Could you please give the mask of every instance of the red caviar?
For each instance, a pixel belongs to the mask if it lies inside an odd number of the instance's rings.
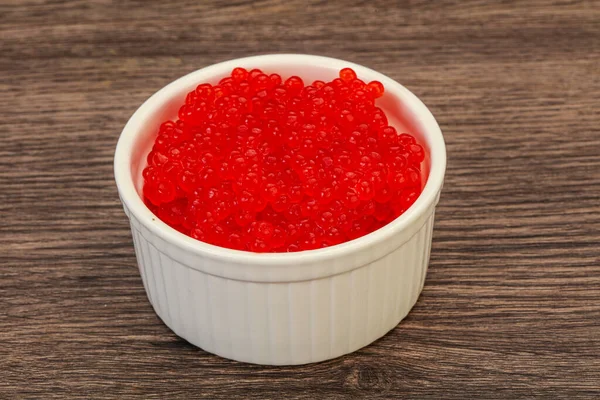
[[[343,68],[332,82],[316,81],[306,87],[301,77],[293,76],[283,80],[279,74],[267,74],[257,69],[235,68],[229,77],[223,78],[218,85],[202,84],[188,94],[176,122],[166,121],[161,126],[143,173],[145,202],[158,217],[172,227],[196,239],[219,246],[256,252],[288,252],[315,249],[334,245],[363,236],[385,225],[403,213],[422,192],[421,165],[425,156],[423,147],[408,133],[400,134],[389,124],[385,112],[375,105],[375,99],[383,95],[385,87],[379,82],[364,83],[351,68]]]

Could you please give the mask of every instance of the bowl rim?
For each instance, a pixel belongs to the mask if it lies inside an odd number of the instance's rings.
[[[132,115],[123,129],[117,143],[114,159],[114,175],[120,197],[125,207],[139,222],[153,233],[167,242],[173,244],[194,254],[237,264],[273,266],[278,265],[304,264],[347,256],[384,241],[401,232],[426,213],[436,203],[443,183],[446,166],[446,152],[444,139],[440,127],[430,111],[415,95],[399,83],[383,74],[362,65],[335,58],[304,54],[269,54],[232,59],[202,68],[183,76],[168,84],[148,98]],[[287,253],[257,253],[225,248],[196,240],[172,228],[155,216],[144,203],[137,191],[131,175],[131,162],[135,138],[142,130],[145,120],[184,88],[200,84],[216,76],[223,76],[238,66],[261,68],[283,64],[296,65],[300,64],[339,69],[350,66],[359,76],[380,81],[384,86],[386,91],[401,99],[402,103],[416,115],[420,123],[423,136],[428,137],[431,163],[428,179],[421,194],[412,206],[400,216],[388,224],[362,237],[326,248]]]

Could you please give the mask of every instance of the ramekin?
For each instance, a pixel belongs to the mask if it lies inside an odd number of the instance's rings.
[[[132,116],[122,131],[115,153],[114,172],[120,197],[130,222],[139,269],[148,298],[158,316],[177,335],[208,352],[231,359],[256,364],[287,365],[317,362],[341,356],[366,346],[393,329],[411,310],[422,290],[429,261],[435,208],[438,202],[446,166],[445,146],[441,130],[431,113],[417,97],[397,82],[371,69],[343,60],[309,55],[275,54],[236,59],[197,70],[171,83],[150,97]],[[350,67],[365,81],[378,80],[384,84],[386,93],[378,102],[396,126],[403,120],[404,126],[426,146],[426,183],[419,198],[403,215],[384,227],[363,237],[332,247],[295,253],[262,254],[226,249],[201,242],[180,233],[159,220],[142,202],[142,172],[159,124],[164,120],[176,118],[178,108],[189,91],[204,82],[215,83],[238,66],[276,72],[284,76],[299,75],[307,81],[334,79],[341,68]]]

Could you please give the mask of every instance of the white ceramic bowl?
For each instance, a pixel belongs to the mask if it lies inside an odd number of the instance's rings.
[[[138,264],[147,295],[157,314],[176,334],[204,350],[230,359],[259,364],[286,365],[323,361],[352,352],[373,342],[395,327],[413,307],[423,287],[429,259],[435,208],[442,187],[446,163],[445,145],[439,126],[425,105],[403,86],[378,72],[343,60],[307,55],[287,55],[277,54],[237,59],[203,68],[174,81],[149,98],[134,114],[123,129],[116,150],[114,167],[117,186],[124,209],[130,221]],[[236,66],[258,68],[284,76],[299,75],[307,82],[317,79],[332,80],[343,67],[352,67],[363,81],[378,80],[384,84],[386,93],[378,102],[399,130],[408,129],[427,149],[424,174],[428,175],[422,194],[405,213],[388,225],[366,236],[333,247],[295,253],[262,254],[232,250],[200,242],[176,231],[154,216],[142,201],[142,172],[160,122],[174,118],[187,93],[202,82],[216,83]]]

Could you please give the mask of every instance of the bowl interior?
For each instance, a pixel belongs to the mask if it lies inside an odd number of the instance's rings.
[[[165,92],[160,102],[156,102],[145,118],[142,124],[138,125],[139,133],[134,137],[130,169],[131,177],[138,195],[142,197],[143,182],[142,173],[147,164],[146,158],[152,147],[161,123],[167,120],[177,121],[178,109],[185,101],[186,95],[200,84],[205,83],[217,84],[220,79],[229,75],[234,67],[239,66],[247,69],[260,68],[266,73],[278,73],[285,79],[294,75],[300,76],[306,84],[311,83],[315,80],[329,81],[338,77],[339,69],[349,66],[354,68],[359,78],[367,82],[374,80],[382,80],[381,75],[365,68],[341,61],[337,63],[292,63],[288,61],[274,59],[265,62],[246,60],[240,60],[237,64],[230,63],[222,68],[218,68],[221,64],[198,71],[184,77],[164,89],[170,89]],[[425,133],[418,114],[403,101],[399,92],[384,82],[386,90],[383,97],[376,100],[376,105],[384,110],[391,125],[395,127],[399,133],[406,132],[412,134],[424,146],[426,155],[422,170],[422,185],[426,184],[431,166],[431,145],[430,140]]]
[[[431,214],[438,200],[444,177],[446,165],[446,154],[443,136],[435,119],[427,108],[415,95],[398,83],[382,74],[360,65],[337,59],[310,55],[288,54],[274,54],[237,59],[213,65],[191,73],[169,84],[149,98],[132,116],[121,133],[115,154],[114,170],[116,183],[126,212],[154,235],[180,250],[221,262],[225,261],[234,263],[247,274],[247,266],[252,265],[258,268],[278,268],[284,265],[316,266],[326,260],[336,260],[333,264],[335,268],[352,268],[383,256],[409,238]],[[294,75],[301,76],[306,83],[317,79],[330,80],[338,76],[339,70],[345,67],[353,68],[362,81],[378,80],[385,86],[385,95],[375,103],[385,111],[391,124],[400,132],[405,131],[414,135],[425,148],[426,157],[422,170],[424,188],[416,202],[403,214],[387,225],[367,235],[335,246],[293,253],[254,253],[223,248],[198,241],[175,230],[154,216],[142,200],[142,171],[147,163],[146,159],[162,122],[176,119],[179,108],[188,93],[201,83],[216,83],[231,72],[237,65],[248,69],[259,68],[266,72],[277,72],[285,78]]]

